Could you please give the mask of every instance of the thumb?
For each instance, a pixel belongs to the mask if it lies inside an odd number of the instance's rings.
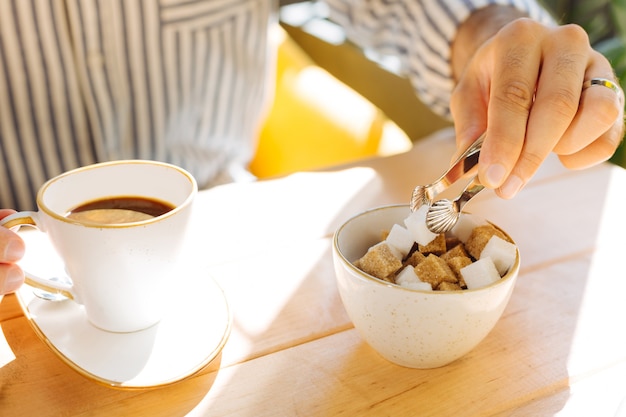
[[[470,81],[465,77],[459,83],[453,92],[450,105],[451,112],[454,122],[457,149],[453,157],[452,161],[456,160],[487,128],[487,122],[488,94],[485,93],[477,81]]]

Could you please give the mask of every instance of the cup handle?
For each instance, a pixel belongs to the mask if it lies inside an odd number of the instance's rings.
[[[75,296],[72,290],[73,288],[72,284],[53,281],[49,279],[42,278],[28,272],[29,271],[24,271],[26,283],[31,286],[53,294],[59,294],[70,299],[75,299]],[[37,222],[38,216],[37,212],[27,211],[19,212],[6,217],[0,221],[0,225],[10,229],[16,231],[22,226],[31,226],[41,230]]]

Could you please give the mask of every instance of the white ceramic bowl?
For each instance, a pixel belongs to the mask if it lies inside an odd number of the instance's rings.
[[[434,368],[448,364],[466,354],[480,343],[495,326],[506,306],[513,290],[520,266],[519,250],[513,266],[506,275],[494,284],[479,289],[447,292],[413,290],[382,281],[359,270],[351,263],[364,255],[369,247],[380,241],[381,231],[388,230],[396,223],[401,224],[410,213],[408,204],[375,208],[352,217],[335,232],[333,244],[333,256],[339,292],[347,312],[355,327],[368,344],[387,360],[402,366],[414,368]]]

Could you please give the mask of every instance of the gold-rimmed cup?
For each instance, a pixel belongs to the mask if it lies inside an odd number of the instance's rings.
[[[41,187],[37,195],[38,211],[23,211],[5,218],[0,224],[9,228],[18,228],[25,225],[34,227],[45,233],[63,262],[68,275],[68,281],[41,277],[25,271],[27,284],[46,291],[61,294],[84,306],[87,318],[95,327],[114,332],[131,332],[145,329],[159,322],[164,313],[167,290],[175,287],[176,271],[194,199],[197,193],[197,185],[193,176],[183,169],[173,165],[154,161],[128,160],[96,164],[69,171],[50,180]],[[137,212],[138,208],[115,205],[111,201],[123,202],[138,201],[167,208],[142,217],[123,218],[106,216],[105,212],[118,213],[122,210]],[[96,217],[76,217],[71,215],[82,208],[101,210]]]

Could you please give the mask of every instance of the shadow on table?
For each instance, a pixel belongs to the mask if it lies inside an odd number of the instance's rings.
[[[591,169],[582,174],[563,173],[538,178],[513,200],[505,201],[489,195],[472,204],[471,211],[485,216],[508,232],[518,242],[523,264],[514,294],[503,316],[485,341],[463,358],[447,366],[431,370],[416,370],[399,367],[382,359],[361,340],[342,309],[337,292],[328,237],[345,218],[374,205],[403,202],[420,175],[411,173],[401,180],[398,175],[429,164],[440,163],[425,156],[397,157],[398,165],[378,176],[376,184],[389,192],[376,202],[366,189],[347,189],[324,238],[312,243],[319,250],[316,261],[303,274],[275,267],[280,276],[267,291],[287,291],[283,306],[270,306],[253,287],[230,299],[234,314],[234,331],[226,350],[232,355],[244,334],[247,338],[248,357],[238,357],[235,365],[228,359],[221,370],[218,362],[202,374],[168,387],[152,391],[124,392],[101,387],[68,370],[55,355],[33,355],[34,350],[43,348],[34,334],[17,334],[19,318],[4,322],[2,329],[11,348],[21,355],[0,369],[0,405],[28,397],[28,392],[14,392],[10,382],[13,374],[28,372],[52,385],[71,386],[74,391],[65,398],[55,397],[55,389],[44,395],[52,403],[63,406],[68,414],[90,413],[93,408],[119,414],[139,396],[162,407],[162,415],[235,416],[381,416],[394,409],[394,415],[440,416],[443,412],[466,416],[511,416],[538,415],[554,415],[564,408],[569,399],[571,378],[623,358],[624,344],[610,343],[613,330],[600,328],[595,320],[608,317],[611,306],[624,304],[619,295],[626,292],[626,284],[616,283],[608,294],[598,274],[619,269],[621,257],[606,255],[620,249],[610,243],[619,242],[626,227],[617,187],[610,188],[612,170]],[[244,327],[239,315],[245,310],[262,315],[267,307],[276,310],[258,334]],[[249,266],[235,262],[225,265],[233,278],[260,267],[252,261]],[[275,253],[274,258],[262,259],[270,267],[277,264],[285,253]],[[247,302],[256,302],[254,310],[237,308]],[[598,258],[609,262],[598,270]],[[211,389],[219,374],[219,390]],[[292,247],[284,252],[295,254],[300,248]],[[30,362],[31,357],[41,357],[42,363]],[[41,406],[32,404],[33,412]],[[369,165],[377,169],[376,160]]]
[[[541,175],[514,200],[504,201],[493,196],[482,199],[472,207],[472,212],[483,215],[506,230],[518,243],[522,256],[522,268],[514,294],[503,316],[486,340],[466,356],[448,366],[431,370],[416,370],[399,367],[383,360],[364,343],[348,323],[337,323],[334,331],[316,335],[311,329],[302,329],[302,344],[281,351],[281,337],[275,329],[285,328],[282,321],[302,310],[301,302],[317,290],[322,291],[325,297],[337,298],[330,249],[323,254],[266,332],[251,339],[252,345],[263,344],[272,338],[277,354],[259,355],[243,366],[234,366],[226,376],[233,392],[245,386],[248,394],[244,400],[226,394],[214,403],[217,411],[205,415],[219,415],[220,402],[227,402],[237,416],[292,415],[385,415],[385,410],[393,409],[395,415],[438,416],[442,415],[485,416],[555,415],[568,403],[571,377],[598,370],[623,356],[624,346],[611,343],[612,329],[600,330],[591,317],[603,318],[605,305],[617,302],[626,289],[624,284],[608,301],[603,294],[591,308],[581,309],[603,289],[603,283],[596,278],[598,258],[607,258],[606,271],[615,270],[620,264],[619,256],[606,256],[616,250],[612,243],[621,241],[625,225],[621,210],[619,190],[610,187],[612,171],[601,167],[576,174],[565,172],[543,179]],[[355,213],[370,207],[361,206],[366,199],[358,196],[339,211],[342,221],[346,213]],[[316,356],[320,351],[333,360],[321,362]],[[322,314],[319,305],[311,304],[312,314]],[[284,396],[271,396],[277,392],[284,392]],[[263,351],[273,351],[265,345]]]
[[[20,352],[14,358],[0,367],[0,410],[9,408],[22,410],[24,416],[47,416],[54,411],[54,416],[63,415],[113,415],[117,416],[138,415],[138,410],[132,406],[139,396],[141,401],[152,406],[142,411],[152,416],[185,416],[197,403],[189,398],[189,392],[196,392],[196,398],[201,398],[210,390],[218,374],[221,360],[221,354],[203,370],[188,379],[165,387],[146,390],[120,390],[100,385],[73,371],[60,359],[32,332],[24,332],[26,318],[22,316],[3,322],[0,328],[8,345],[13,352]],[[38,394],[42,401],[28,402],[30,388],[25,384],[14,385],[10,381],[25,378],[17,376],[27,373],[29,380],[43,381],[44,392]],[[11,303],[11,298],[5,297],[1,303]]]

